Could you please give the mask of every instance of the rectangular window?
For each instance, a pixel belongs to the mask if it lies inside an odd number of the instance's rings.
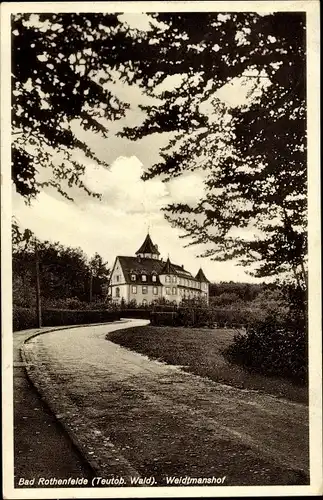
[[[153,287],[153,293],[154,295],[158,295],[158,288],[157,287]]]
[[[172,290],[172,294],[175,295],[177,294],[177,290],[176,287],[173,287]]]
[[[145,282],[147,281],[147,279],[146,275],[143,274],[142,277],[142,281]]]
[[[170,276],[166,276],[166,282],[169,283],[170,283],[171,279]]]
[[[173,276],[173,283],[176,283],[177,279],[176,276]]]
[[[143,294],[147,294],[148,292],[148,287],[146,286],[142,286],[142,292]]]
[[[152,275],[152,281],[155,282],[156,282],[156,275]]]
[[[170,295],[171,291],[170,287],[166,287],[166,294],[169,295]]]
[[[136,281],[136,275],[134,274],[131,275],[131,280],[134,281]]]
[[[132,293],[135,294],[137,293],[137,286],[134,286],[133,284],[132,289]]]
[[[120,275],[117,275],[116,277],[116,281],[119,282],[120,280]]]

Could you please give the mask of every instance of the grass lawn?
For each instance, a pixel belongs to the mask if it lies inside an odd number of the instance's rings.
[[[188,372],[208,378],[214,381],[244,389],[261,391],[278,397],[282,397],[297,402],[308,404],[308,391],[306,387],[299,386],[286,379],[270,377],[254,373],[250,373],[238,365],[230,364],[220,352],[233,342],[234,330],[224,329],[210,329],[180,328],[144,326],[111,332],[107,337],[110,341],[137,352],[146,355],[151,359],[155,359],[171,365],[180,365]]]

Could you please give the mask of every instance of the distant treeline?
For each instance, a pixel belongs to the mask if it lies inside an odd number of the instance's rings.
[[[284,300],[284,294],[280,286],[273,284],[266,284],[262,283],[258,284],[246,283],[237,283],[230,281],[231,282],[211,283],[209,288],[210,294],[210,305],[222,307],[241,307],[248,304],[250,306],[257,308],[264,306],[269,307],[277,305]]]
[[[48,307],[69,308],[76,308],[79,302],[103,301],[105,297],[109,274],[109,270],[100,255],[96,253],[90,260],[80,248],[73,248],[64,246],[58,243],[42,242],[36,246],[30,245],[26,249],[21,247],[14,248],[13,255],[13,304],[27,308],[36,304],[36,288],[37,266],[39,270],[40,293],[43,304]]]

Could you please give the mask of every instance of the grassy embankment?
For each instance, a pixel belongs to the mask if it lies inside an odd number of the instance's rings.
[[[205,329],[158,327],[146,326],[144,327],[130,328],[123,330],[119,330],[108,335],[108,339],[115,343],[147,356],[151,359],[155,359],[171,365],[180,365],[185,370],[196,375],[208,378],[216,382],[248,390],[255,390],[301,403],[308,403],[307,388],[296,385],[286,379],[266,376],[248,372],[240,366],[229,363],[221,352],[233,342],[234,330],[224,329]]]

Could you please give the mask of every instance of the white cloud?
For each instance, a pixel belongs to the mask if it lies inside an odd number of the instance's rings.
[[[171,180],[167,184],[169,191],[170,197],[172,202],[179,203],[184,203],[193,204],[197,202],[204,194],[204,187],[203,176],[199,173],[189,173],[191,174],[183,175]]]
[[[162,206],[168,202],[166,186],[158,179],[147,182],[142,182],[141,177],[144,171],[141,161],[137,157],[133,156],[131,157],[120,157],[115,160],[109,170],[104,168],[91,165],[87,167],[84,182],[90,189],[101,192],[103,196],[102,202],[107,204],[112,207],[131,213],[139,213],[144,214],[159,211]]]
[[[191,202],[202,194],[203,184],[201,177],[192,173],[164,184],[158,179],[145,182],[140,179],[143,169],[142,162],[135,157],[131,157],[118,157],[109,170],[91,165],[87,167],[86,184],[93,189],[99,188],[103,194],[102,201],[89,198],[86,204],[82,201],[74,203],[64,199],[51,196],[50,192],[42,191],[31,206],[26,206],[21,196],[13,192],[14,213],[22,226],[30,228],[41,239],[46,239],[75,247],[81,247],[89,257],[98,251],[111,266],[116,255],[134,255],[145,237],[149,226],[154,243],[158,243],[162,256],[166,259],[168,254],[172,261],[182,265],[194,274],[202,266],[208,278],[215,281],[255,281],[244,273],[243,269],[237,267],[231,262],[221,263],[213,262],[208,259],[197,259],[196,255],[205,249],[195,247],[183,248],[189,240],[179,239],[180,231],[172,227],[164,218],[160,207],[171,201]]]

